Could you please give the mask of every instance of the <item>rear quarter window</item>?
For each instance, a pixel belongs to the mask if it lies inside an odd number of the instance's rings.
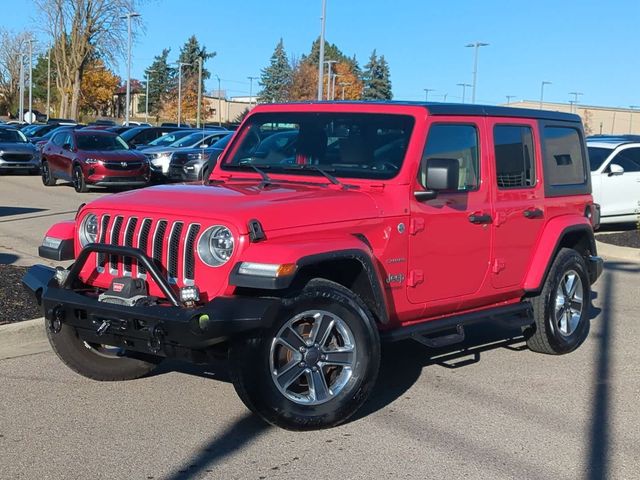
[[[547,196],[575,195],[591,193],[591,189],[585,153],[582,130],[570,125],[547,125],[541,127],[543,141],[545,188]]]

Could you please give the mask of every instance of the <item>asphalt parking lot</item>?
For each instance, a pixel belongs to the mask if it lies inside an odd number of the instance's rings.
[[[124,383],[97,383],[78,376],[63,366],[51,352],[0,361],[0,479],[65,478],[180,479],[203,478],[240,479],[314,478],[321,479],[433,478],[510,479],[631,479],[640,478],[640,359],[636,351],[640,335],[638,300],[640,264],[610,259],[593,295],[591,331],[587,342],[577,351],[559,358],[529,352],[518,333],[489,324],[469,330],[467,342],[453,350],[432,351],[416,343],[406,342],[385,346],[379,382],[370,400],[352,421],[338,428],[318,432],[294,433],[267,426],[247,411],[228,382],[223,364],[200,368],[169,362],[148,378]],[[49,225],[64,218],[72,218],[79,204],[99,194],[78,195],[67,185],[44,189],[37,177],[2,176],[0,184],[0,262],[34,264],[36,248]]]

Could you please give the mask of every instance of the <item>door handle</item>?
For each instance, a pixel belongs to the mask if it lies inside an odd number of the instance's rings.
[[[541,209],[535,208],[529,208],[523,211],[523,213],[524,217],[527,218],[531,219],[540,218],[543,216],[543,212]]]
[[[491,223],[492,219],[492,218],[490,214],[484,214],[481,212],[475,212],[470,215],[469,216],[468,218],[471,223],[478,224],[486,224]]]

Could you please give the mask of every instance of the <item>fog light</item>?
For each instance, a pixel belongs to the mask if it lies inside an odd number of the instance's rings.
[[[242,262],[239,267],[238,272],[241,275],[247,275],[260,277],[275,278],[290,275],[295,272],[296,266],[295,264],[271,264],[248,262]]]
[[[187,286],[180,289],[180,299],[182,303],[192,303],[200,301],[200,296],[199,289],[195,286]]]

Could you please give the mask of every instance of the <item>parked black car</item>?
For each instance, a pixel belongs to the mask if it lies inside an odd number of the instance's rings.
[[[182,149],[174,153],[171,158],[168,176],[171,181],[201,181],[206,180],[216,163],[219,156],[226,147],[234,133],[229,133],[207,148],[200,148]]]
[[[180,129],[182,127],[134,127],[120,134],[121,138],[127,142],[132,147],[136,147],[146,145],[160,137],[170,132]]]

